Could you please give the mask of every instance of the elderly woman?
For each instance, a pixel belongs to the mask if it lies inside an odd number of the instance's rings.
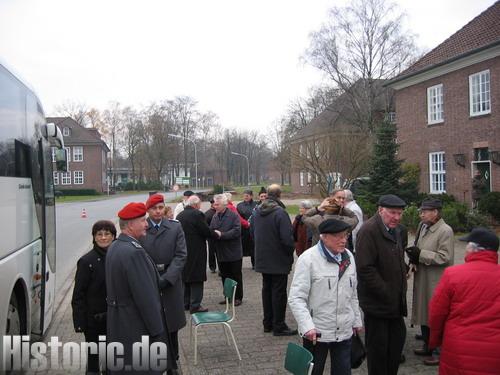
[[[312,208],[312,204],[309,200],[305,200],[300,202],[299,207],[299,214],[295,218],[293,222],[293,233],[295,245],[295,250],[298,257],[306,250],[311,247],[312,237],[312,233],[311,231],[302,220],[303,215],[310,209]]]
[[[99,220],[92,226],[93,248],[78,260],[72,299],[73,319],[75,331],[84,333],[86,342],[93,342],[98,343],[98,335],[106,335],[106,312],[107,308],[105,278],[105,263],[106,251],[116,237],[117,232],[113,222],[106,220]],[[88,354],[87,373],[100,373],[99,366],[99,358],[97,354]],[[103,370],[105,366],[103,363]]]

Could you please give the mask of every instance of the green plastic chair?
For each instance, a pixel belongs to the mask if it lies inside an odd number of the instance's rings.
[[[313,355],[306,349],[294,343],[288,343],[288,345],[286,353],[284,366],[286,370],[295,375],[311,375],[313,368]]]
[[[239,359],[241,362],[241,356],[235,340],[233,332],[229,323],[231,323],[235,318],[235,308],[234,304],[237,282],[229,278],[226,278],[224,284],[223,291],[226,302],[226,307],[225,311],[215,312],[210,311],[206,312],[199,312],[191,315],[190,336],[190,342],[192,342],[192,328],[194,324],[194,364],[197,365],[197,336],[198,328],[204,325],[221,325],[223,326],[226,337],[227,344],[230,345],[229,339],[227,331],[229,331]]]

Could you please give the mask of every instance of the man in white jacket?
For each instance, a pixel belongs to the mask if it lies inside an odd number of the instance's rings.
[[[350,226],[347,222],[334,219],[329,219],[322,222],[319,227],[320,241],[314,246],[304,252],[298,259],[288,299],[289,305],[298,324],[299,332],[303,338],[303,346],[313,354],[314,369],[313,374],[323,374],[324,367],[329,351],[331,359],[331,374],[340,375],[346,375],[351,374],[351,337],[362,329],[362,322],[357,293],[357,279],[355,262],[352,253],[345,248],[349,232]]]

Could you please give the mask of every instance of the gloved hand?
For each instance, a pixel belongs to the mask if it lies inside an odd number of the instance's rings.
[[[160,289],[162,289],[162,290],[168,287],[172,286],[172,284],[165,278],[160,278],[159,285]]]
[[[411,263],[416,265],[419,264],[419,258],[421,250],[416,246],[406,247],[405,251],[407,254]]]
[[[105,312],[102,313],[94,314],[94,318],[96,322],[101,322],[106,321],[107,315],[107,313]]]

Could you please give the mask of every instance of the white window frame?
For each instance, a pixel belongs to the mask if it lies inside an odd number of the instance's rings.
[[[305,178],[304,173],[303,171],[302,171],[300,172],[299,173],[299,184],[302,188],[304,185]]]
[[[443,84],[439,84],[427,88],[427,103],[428,125],[433,124],[440,123],[444,122],[444,103],[443,88]]]
[[[469,95],[470,115],[471,117],[478,116],[491,113],[491,79],[490,70],[489,69],[473,74],[469,76]]]
[[[52,157],[52,162],[56,162],[56,149],[55,147],[51,147]]]
[[[431,194],[437,194],[446,193],[446,165],[445,152],[433,152],[429,153],[429,190]]]
[[[61,185],[71,185],[71,172],[69,171],[67,172],[61,172]]]
[[[56,171],[54,171],[53,174],[53,181],[54,185],[59,185],[59,173]]]
[[[73,162],[83,162],[84,159],[83,146],[73,146]]]
[[[64,127],[63,130],[63,136],[70,136],[70,131],[69,127]]]
[[[80,170],[76,171],[73,171],[73,184],[76,185],[83,185],[84,183],[84,172]]]
[[[69,147],[65,147],[66,154],[67,160],[67,162],[70,162],[71,160],[71,148]]]

